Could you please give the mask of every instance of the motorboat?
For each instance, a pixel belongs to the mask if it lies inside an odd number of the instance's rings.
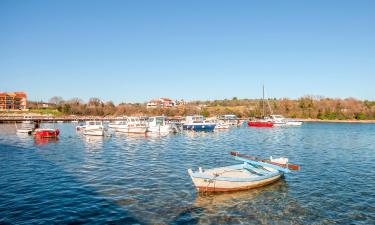
[[[123,120],[121,124],[117,125],[117,128],[116,126],[115,131],[119,132],[128,133],[146,133],[147,129],[147,127],[146,120],[142,117],[128,117],[124,120]]]
[[[245,190],[256,188],[271,184],[281,179],[285,173],[289,173],[291,169],[294,170],[299,170],[299,166],[291,164],[288,164],[288,158],[279,158],[273,159],[272,157],[268,160],[260,160],[256,158],[246,156],[233,152],[231,152],[235,159],[243,162],[244,163],[235,165],[204,170],[200,166],[198,171],[193,172],[191,168],[187,170],[198,192],[225,192]]]
[[[302,121],[298,121],[289,119],[287,119],[281,115],[270,115],[270,120],[273,122],[274,126],[300,126],[302,125]]]
[[[215,129],[216,130],[226,130],[230,128],[231,124],[227,123],[222,120],[217,119],[219,118],[214,117],[210,118],[206,118],[208,119],[205,121],[216,124]]]
[[[198,115],[193,115],[195,116],[187,116],[183,125],[183,129],[185,130],[200,131],[212,131],[215,129],[216,125],[217,124],[210,122],[204,120],[206,119],[202,116]]]
[[[173,132],[172,126],[166,122],[166,117],[164,116],[158,116],[154,117],[150,117],[148,118],[147,127],[147,132],[158,133],[168,133]]]
[[[59,129],[45,128],[36,128],[34,132],[34,136],[38,138],[54,138],[58,137],[59,133],[60,133]]]
[[[218,121],[226,124],[230,126],[237,126],[241,125],[239,118],[235,115],[231,114],[226,114],[228,115],[221,115],[217,117]],[[217,129],[219,128],[217,127],[216,127]]]
[[[17,133],[23,133],[32,134],[32,133],[34,129],[33,127],[22,127],[17,129]]]
[[[101,121],[86,121],[86,124],[82,130],[83,130],[83,134],[89,136],[104,136],[104,129],[103,122]]]
[[[127,118],[121,117],[116,117],[114,121],[110,122],[108,125],[109,128],[117,128],[119,124],[120,125],[125,123],[122,122]]]
[[[34,130],[35,128],[33,123],[22,123],[20,127],[17,126],[17,124],[15,124],[16,126],[17,133],[22,133],[31,134]]]

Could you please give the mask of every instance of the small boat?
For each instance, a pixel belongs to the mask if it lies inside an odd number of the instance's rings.
[[[288,120],[287,123],[288,126],[300,126],[304,123],[302,121]]]
[[[220,130],[226,130],[230,128],[230,125],[222,122],[218,122],[220,123],[217,123],[215,129]]]
[[[274,126],[273,122],[272,122],[267,119],[259,119],[257,120],[249,121],[248,124],[249,127],[272,127]]]
[[[272,114],[271,116],[270,114],[270,121],[272,121],[275,127],[276,126],[300,126],[303,124],[301,123],[303,122],[289,119],[286,118],[281,115],[276,115]]]
[[[199,115],[194,115],[196,116],[187,116],[183,125],[183,129],[185,130],[200,131],[212,131],[215,129],[216,125],[215,123],[207,122],[204,117]]]
[[[218,122],[222,122],[230,126],[237,126],[242,125],[241,121],[240,120],[237,116],[232,114],[227,114],[229,115],[221,115],[216,118],[220,121]],[[216,128],[218,128],[217,126]]]
[[[23,123],[22,122],[21,127],[17,127],[17,124],[15,124],[16,126],[17,133],[29,134],[33,134],[31,133],[33,132],[35,128],[33,123]]]
[[[124,120],[123,120],[121,124],[117,125],[117,128],[116,126],[115,131],[126,133],[138,133],[145,134],[147,130],[146,120],[142,117],[128,117]]]
[[[290,172],[290,169],[298,170],[300,166],[288,164],[288,158],[279,158],[275,159],[271,158],[268,160],[263,160],[239,154],[235,152],[231,152],[235,159],[244,162],[241,164],[204,170],[200,167],[198,171],[194,172],[190,169],[187,170],[196,188],[200,192],[225,192],[245,190],[251,189],[267,185],[275,182],[282,178],[284,174]]]
[[[223,120],[219,120],[215,117],[211,117],[213,118],[207,118],[206,122],[210,122],[211,123],[216,124],[215,129],[216,130],[226,130],[230,128],[230,124],[229,123],[225,123]]]
[[[103,122],[101,121],[86,121],[86,125],[79,129],[82,129],[84,135],[93,136],[104,136],[104,129]]]
[[[44,138],[56,138],[59,134],[60,133],[59,129],[43,128],[39,128],[35,129],[34,133],[35,137]]]
[[[33,127],[22,127],[17,129],[17,133],[23,133],[32,134],[32,133],[34,129]]]
[[[155,116],[157,117],[152,117],[148,118],[147,127],[147,132],[158,133],[165,133],[165,134],[173,132],[173,130],[171,124],[167,124],[165,116]]]

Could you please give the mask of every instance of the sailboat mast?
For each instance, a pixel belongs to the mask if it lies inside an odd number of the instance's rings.
[[[263,84],[263,89],[262,102],[262,116],[263,118],[265,114],[264,109],[264,86]]]

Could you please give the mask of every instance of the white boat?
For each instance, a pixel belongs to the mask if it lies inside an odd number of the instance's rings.
[[[230,128],[230,125],[226,123],[222,122],[218,122],[217,124],[216,122],[216,126],[215,129],[218,130],[225,130]]]
[[[235,155],[235,159],[242,161],[245,163],[236,165],[205,170],[199,167],[198,171],[194,172],[190,169],[187,170],[196,188],[200,192],[224,192],[245,190],[264,186],[276,182],[286,173],[290,172],[287,162],[287,158],[273,159],[267,161],[267,162],[260,160],[255,160]],[[292,168],[296,169],[297,166]]]
[[[16,124],[17,133],[24,133],[31,134],[34,130],[35,129],[34,124],[30,123],[22,123],[21,127],[17,127],[17,126]]]
[[[287,121],[287,125],[290,126],[300,126],[304,123],[302,121],[288,120]]]
[[[109,123],[108,126],[110,128],[117,128],[119,124],[120,125],[125,123],[123,121],[127,118],[123,117],[117,117],[116,116],[115,121]]]
[[[287,119],[281,115],[276,115],[272,114],[269,119],[273,124],[275,126],[301,126],[302,124],[302,122],[301,121],[297,121],[289,119]]]
[[[103,122],[101,121],[86,121],[86,124],[83,130],[83,134],[85,135],[94,136],[104,136],[104,129]]]
[[[230,126],[238,126],[242,124],[236,115],[230,114],[226,114],[228,115],[224,115],[218,116],[218,121],[221,122],[222,122]]]
[[[157,117],[152,117],[148,118],[147,127],[147,132],[158,133],[169,133],[173,132],[171,124],[167,124],[165,116],[155,116]]]
[[[86,125],[79,124],[81,125],[76,126],[76,131],[83,131],[85,129]]]
[[[32,116],[26,115],[23,118],[23,120],[20,127],[17,127],[17,124],[15,124],[17,132],[18,133],[24,133],[31,134],[34,130],[35,128]]]
[[[145,121],[143,117],[127,117],[124,121],[115,128],[115,131],[119,132],[128,133],[146,133],[147,129],[146,121]]]
[[[216,124],[215,129],[216,130],[224,130],[229,129],[231,125],[229,123],[225,123],[223,120],[219,120],[215,117],[211,117],[213,118],[207,118],[206,122],[207,122],[211,123]]]

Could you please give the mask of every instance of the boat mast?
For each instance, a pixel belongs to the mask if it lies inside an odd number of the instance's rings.
[[[262,118],[263,118],[265,114],[264,113],[264,83],[263,85],[263,89],[262,102]]]

